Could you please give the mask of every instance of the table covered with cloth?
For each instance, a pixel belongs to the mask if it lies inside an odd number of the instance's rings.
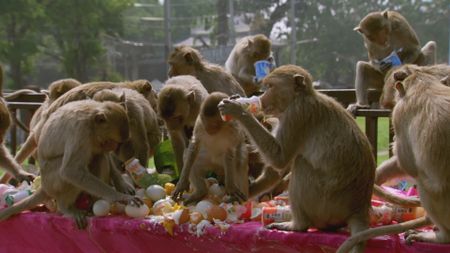
[[[288,253],[301,252],[314,253],[335,252],[338,247],[349,235],[344,232],[288,232],[265,229],[260,222],[249,222],[231,225],[228,229],[221,229],[215,226],[207,227],[200,235],[191,230],[188,223],[175,227],[172,236],[168,233],[162,224],[146,219],[134,219],[123,216],[90,217],[88,227],[84,230],[79,230],[72,219],[57,214],[41,212],[30,212],[20,214],[0,223],[0,252],[14,253],[33,252],[62,252],[66,253],[77,252],[131,252],[135,253],[144,252],[168,252],[185,253],[196,252],[233,253],[246,252]],[[414,243],[408,246],[400,235],[375,237],[367,243],[366,253],[393,253],[398,252],[409,253],[430,252],[428,253],[450,252],[450,245],[444,245],[425,243]]]

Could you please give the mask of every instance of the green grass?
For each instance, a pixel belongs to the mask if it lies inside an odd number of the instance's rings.
[[[389,156],[388,154],[389,146],[389,119],[387,118],[378,118],[378,138],[377,142],[378,148],[377,163],[379,164],[385,160],[387,160]],[[364,132],[365,130],[365,118],[363,117],[357,117],[357,120],[356,118],[357,123]]]

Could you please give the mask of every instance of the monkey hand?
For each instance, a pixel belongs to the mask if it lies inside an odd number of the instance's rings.
[[[352,114],[354,116],[356,116],[356,113],[358,109],[367,109],[371,107],[368,105],[363,105],[356,103],[352,104],[349,104],[346,110]]]
[[[225,186],[225,191],[229,196],[230,194],[231,198],[240,202],[244,202],[248,199],[247,198],[234,184],[231,186],[229,184]]]
[[[120,197],[115,200],[115,201],[128,205],[128,204],[131,205],[139,207],[140,206],[144,204],[144,202],[138,197],[130,195],[124,194],[120,194]]]
[[[29,183],[30,183],[34,180],[35,176],[35,175],[22,170],[23,171],[19,171],[15,176],[14,174],[15,179],[19,181],[19,182],[26,181]]]
[[[247,114],[247,113],[242,107],[239,103],[233,100],[228,99],[224,99],[219,103],[218,108],[222,116],[223,115],[228,115],[232,117],[237,119]]]
[[[380,63],[380,70],[383,72],[387,72],[392,66],[392,62],[384,62],[384,61]]]
[[[177,200],[181,199],[182,195],[184,191],[188,191],[189,189],[189,182],[185,180],[180,180],[177,184],[175,189],[172,195],[172,199]]]
[[[134,186],[123,180],[119,180],[121,181],[116,184],[118,185],[114,185],[118,191],[122,193],[131,195],[135,195],[135,190]]]

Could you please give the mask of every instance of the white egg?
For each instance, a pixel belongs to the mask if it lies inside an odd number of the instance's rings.
[[[147,205],[144,204],[139,207],[132,205],[127,205],[125,208],[125,212],[127,215],[127,216],[135,218],[142,218],[148,215],[150,210],[149,209]]]
[[[209,193],[212,195],[214,195],[220,198],[224,196],[225,195],[225,191],[219,184],[215,183],[216,184],[212,184],[209,188]]]
[[[165,191],[163,187],[159,185],[152,185],[147,188],[145,194],[146,192],[147,197],[149,197],[153,202],[157,201],[166,197],[166,195]]]
[[[195,212],[196,211],[200,213],[206,218],[209,216],[207,214],[209,210],[213,205],[210,201],[206,200],[201,200],[203,201],[198,202],[195,208]]]
[[[110,206],[111,206],[109,202],[105,200],[99,199],[101,200],[97,200],[94,204],[92,210],[95,216],[105,216],[109,214],[110,210]]]

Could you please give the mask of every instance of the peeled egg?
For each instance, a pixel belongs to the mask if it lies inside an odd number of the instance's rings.
[[[164,188],[159,185],[152,185],[148,187],[145,192],[148,197],[153,201],[157,201],[166,197],[166,193],[164,189]]]
[[[195,208],[195,212],[196,211],[202,214],[204,218],[208,217],[208,213],[209,209],[214,205],[209,201],[207,200],[203,200],[199,202],[198,202]]]
[[[173,219],[177,225],[186,223],[187,222],[190,220],[189,209],[179,209],[173,213]]]
[[[156,215],[162,215],[173,211],[173,204],[174,204],[173,200],[169,199],[161,199],[153,204],[153,213]]]
[[[214,196],[216,196],[220,198],[224,196],[225,195],[225,191],[219,184],[215,183],[216,184],[212,184],[209,188],[209,193]]]
[[[223,208],[219,206],[215,205],[213,205],[208,211],[208,220],[212,221],[214,219],[218,219],[222,221],[226,220],[227,216],[227,211]]]
[[[100,199],[95,202],[92,208],[92,210],[95,216],[105,216],[109,214],[111,205],[110,204],[108,201]]]
[[[195,225],[196,225],[201,222],[204,218],[202,214],[198,212],[192,212],[190,215],[190,222]]]
[[[142,218],[148,215],[149,211],[150,211],[147,205],[144,204],[138,207],[133,205],[127,205],[125,208],[125,212],[127,215],[127,216],[135,218]]]

